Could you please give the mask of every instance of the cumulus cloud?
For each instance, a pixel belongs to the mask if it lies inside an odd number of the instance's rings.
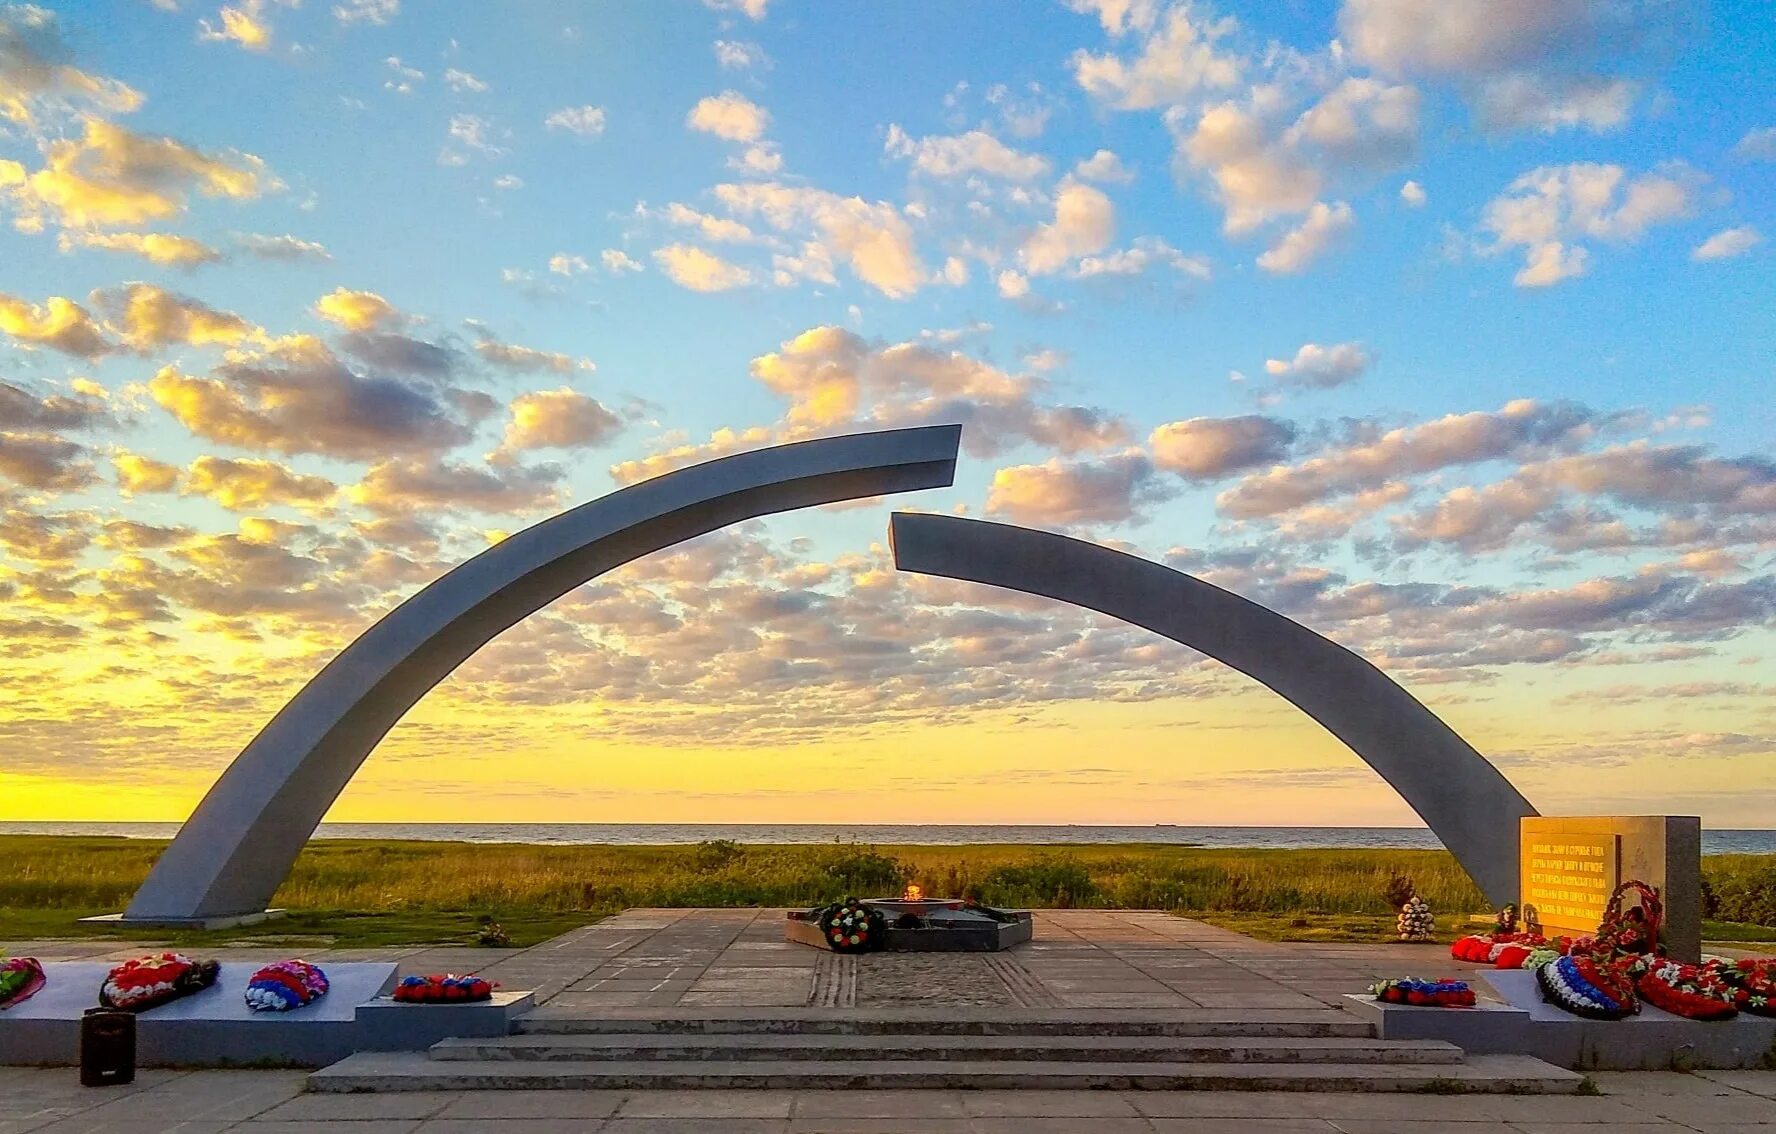
[[[1174,114],[1170,120],[1179,132],[1179,156],[1191,167],[1209,174],[1225,211],[1224,229],[1233,236],[1248,233],[1272,217],[1305,211],[1315,204],[1324,183],[1321,173],[1303,152],[1278,138],[1260,115],[1230,101],[1208,108],[1187,132],[1185,118]]]
[[[590,360],[558,352],[552,352],[500,341],[483,328],[474,348],[478,356],[487,362],[508,371],[519,373],[532,373],[545,372],[565,375],[576,371],[590,371],[596,368]]]
[[[291,235],[236,234],[232,241],[235,248],[258,259],[289,262],[302,261],[326,262],[331,260],[331,255],[325,247],[319,243],[303,240]]]
[[[602,108],[590,104],[561,108],[551,112],[544,119],[545,128],[559,130],[587,138],[597,137],[604,132],[606,121],[606,114]]]
[[[973,130],[957,135],[935,135],[914,139],[897,124],[891,124],[886,135],[885,152],[891,156],[909,159],[916,170],[936,178],[948,179],[980,174],[1015,181],[1031,181],[1047,175],[1051,165],[1046,157],[1017,150],[982,130]]]
[[[1236,26],[1231,19],[1205,20],[1196,18],[1187,4],[1170,8],[1161,18],[1128,20],[1129,5],[1113,6],[1118,15],[1103,18],[1107,30],[1115,23],[1116,34],[1133,27],[1138,30],[1139,50],[1131,56],[1076,51],[1070,61],[1076,83],[1094,99],[1119,110],[1139,110],[1174,105],[1206,91],[1231,87],[1241,79],[1241,64],[1237,56],[1219,51],[1217,43]]]
[[[643,265],[633,259],[624,251],[617,249],[604,249],[600,254],[600,261],[606,271],[614,275],[618,275],[628,272],[640,272],[644,270]]]
[[[116,349],[86,308],[67,297],[51,296],[40,305],[0,292],[0,330],[19,342],[31,346],[48,347],[79,358],[95,359]]]
[[[1156,466],[1192,481],[1214,481],[1255,466],[1272,464],[1284,458],[1297,433],[1294,427],[1286,422],[1257,414],[1230,418],[1195,418],[1165,423],[1153,430],[1148,443]]]
[[[655,250],[652,257],[664,273],[676,284],[690,290],[702,292],[724,291],[752,283],[752,274],[746,269],[722,259],[698,247],[682,244],[673,244]]]
[[[94,483],[97,477],[84,446],[53,433],[16,432],[0,430],[0,475],[24,488],[45,491],[77,491]]]
[[[1749,129],[1733,147],[1733,153],[1743,160],[1776,161],[1776,125]]]
[[[401,7],[401,0],[344,0],[332,8],[332,13],[337,21],[343,25],[364,24],[374,26],[386,26],[398,15]]]
[[[1053,458],[1042,463],[1013,466],[996,470],[990,485],[986,507],[988,514],[1003,515],[1020,524],[1057,526],[1130,522],[1138,518],[1143,507],[1169,496],[1169,486],[1157,478],[1152,460],[1138,448],[1102,457],[1066,462]]]
[[[224,258],[218,250],[194,238],[169,233],[135,232],[106,233],[93,231],[64,231],[58,238],[59,247],[64,251],[80,248],[97,249],[137,256],[154,264],[189,269],[200,265],[221,262]]]
[[[622,419],[593,398],[564,386],[557,389],[520,394],[509,406],[510,419],[499,447],[489,460],[496,464],[508,461],[518,452],[543,448],[576,448],[601,446],[612,440],[622,429]]]
[[[127,450],[119,450],[112,452],[111,457],[120,493],[126,498],[141,494],[171,492],[177,484],[180,472],[178,466]]]
[[[1018,250],[1018,258],[1025,271],[1032,275],[1046,275],[1059,271],[1079,258],[1103,251],[1113,241],[1115,230],[1115,207],[1101,190],[1080,182],[1064,183],[1056,195],[1054,219],[1038,226]]]
[[[460,94],[477,93],[485,93],[491,89],[488,83],[469,72],[449,67],[443,74],[444,83],[454,92]]]
[[[744,41],[724,40],[716,40],[712,46],[718,65],[725,70],[746,70],[756,68],[768,68],[771,64],[769,58],[758,44]]]
[[[1697,261],[1708,261],[1734,258],[1745,254],[1761,242],[1762,236],[1753,226],[1745,225],[1725,229],[1709,237],[1692,251],[1691,259]]]
[[[1292,359],[1268,359],[1264,369],[1278,385],[1320,389],[1335,388],[1355,381],[1369,368],[1372,358],[1362,343],[1352,341],[1325,346],[1311,342],[1303,344]]]
[[[1329,206],[1322,202],[1313,205],[1300,225],[1286,233],[1271,247],[1256,259],[1261,269],[1274,274],[1297,274],[1303,271],[1322,255],[1340,245],[1355,228],[1354,214],[1348,204],[1341,201]]]
[[[274,506],[309,508],[325,505],[333,499],[338,486],[325,477],[298,473],[275,461],[253,458],[230,459],[212,456],[200,456],[188,467],[182,494],[206,496],[224,508],[235,512],[255,511]]]
[[[273,30],[265,14],[265,0],[240,0],[238,4],[221,6],[217,14],[217,21],[214,25],[207,19],[200,20],[198,39],[202,42],[232,42],[248,51],[265,52],[271,46]]]
[[[380,461],[371,467],[360,482],[345,489],[349,500],[380,516],[399,517],[430,510],[463,508],[493,514],[523,514],[554,505],[562,469],[549,463],[529,469],[513,465],[491,470],[445,461],[406,458]]]
[[[1387,83],[1371,78],[1348,77],[1301,114],[1285,136],[1287,143],[1315,147],[1341,166],[1387,169],[1406,163],[1417,154],[1420,94],[1411,86]]]
[[[703,0],[705,7],[715,11],[728,12],[737,12],[756,22],[765,19],[770,0]]]
[[[1073,176],[1080,180],[1116,184],[1126,184],[1133,181],[1135,175],[1112,150],[1099,149],[1089,158],[1080,160],[1073,168]]]
[[[0,119],[29,130],[38,126],[45,109],[71,113],[76,107],[123,114],[139,108],[143,97],[124,83],[88,73],[73,64],[71,52],[61,34],[57,16],[52,11],[32,5],[8,5],[0,8]]]
[[[150,284],[136,283],[121,288],[95,293],[94,297],[107,312],[123,343],[136,351],[146,353],[171,344],[232,346],[243,343],[266,341],[262,330],[237,314],[217,309],[197,300]]]
[[[698,101],[686,117],[686,124],[690,129],[714,135],[728,141],[749,143],[759,141],[763,136],[770,119],[768,112],[739,93],[729,90],[719,95],[706,97]]]
[[[1581,406],[1566,402],[1542,403],[1525,399],[1508,402],[1502,409],[1450,415],[1417,425],[1376,432],[1364,430],[1349,443],[1332,446],[1313,458],[1248,476],[1217,497],[1217,505],[1226,515],[1244,519],[1277,515],[1334,496],[1375,487],[1402,477],[1514,456],[1524,456],[1584,443],[1611,419]]]
[[[314,310],[317,315],[350,331],[369,331],[399,322],[401,317],[397,309],[385,299],[373,292],[352,290],[340,287],[316,300]]]
[[[1482,6],[1440,3],[1436,0],[1347,0],[1338,16],[1341,37],[1355,59],[1392,74],[1415,74],[1450,79],[1465,89],[1484,129],[1553,131],[1574,126],[1603,131],[1623,124],[1638,92],[1636,81],[1609,73],[1631,64],[1644,45],[1666,39],[1684,14],[1654,0],[1601,4],[1583,0],[1502,0]]]
[[[1410,208],[1420,208],[1426,203],[1427,197],[1426,192],[1418,182],[1413,180],[1408,180],[1401,187],[1399,194],[1400,200]]]
[[[1186,254],[1173,247],[1160,237],[1140,236],[1128,248],[1080,258],[1073,275],[1081,279],[1128,277],[1143,275],[1156,268],[1164,267],[1186,276],[1205,281],[1211,277],[1211,266],[1206,256]]]
[[[48,430],[81,429],[111,422],[111,411],[101,391],[95,388],[77,388],[73,396],[57,393],[37,394],[0,379],[0,422],[13,429]]]
[[[918,253],[910,225],[892,204],[842,196],[820,189],[767,182],[716,185],[714,194],[731,213],[762,216],[773,228],[785,232],[810,229],[834,256],[842,256],[859,279],[894,299],[913,294],[931,278]]]
[[[189,194],[248,201],[281,186],[258,157],[233,152],[207,153],[170,138],[141,135],[97,118],[86,118],[81,136],[54,141],[46,147],[44,167],[30,173],[19,163],[0,160],[0,196],[10,201],[15,213],[15,227],[28,232],[39,231],[47,221],[70,228],[139,226],[183,213]]]
[[[1520,287],[1543,287],[1586,273],[1590,251],[1577,241],[1597,239],[1620,244],[1634,244],[1649,228],[1686,218],[1692,213],[1704,179],[1688,167],[1676,165],[1630,177],[1622,166],[1596,163],[1573,163],[1562,166],[1543,166],[1517,177],[1501,196],[1486,204],[1481,225],[1493,237],[1495,249],[1523,247],[1526,262],[1513,281]]]

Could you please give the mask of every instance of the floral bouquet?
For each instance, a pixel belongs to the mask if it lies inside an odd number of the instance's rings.
[[[1750,959],[1735,960],[1719,959],[1711,961],[1704,967],[1712,977],[1722,985],[1736,1008],[1749,1014],[1767,1017],[1776,1017],[1776,958]]]
[[[1435,920],[1428,902],[1415,893],[1401,906],[1397,921],[1397,930],[1400,941],[1421,943],[1430,941],[1434,932]]]
[[[1616,1020],[1639,1012],[1639,1006],[1632,981],[1625,966],[1587,956],[1569,955],[1560,957],[1536,969],[1537,982],[1544,1000],[1575,1014],[1597,1019]]]
[[[1475,963],[1492,964],[1497,968],[1508,969],[1520,968],[1532,951],[1547,944],[1541,934],[1530,932],[1497,932],[1488,934],[1474,934],[1457,939],[1451,946],[1452,959]]]
[[[253,972],[244,995],[247,1006],[254,1011],[281,1012],[303,1007],[329,992],[329,980],[319,967],[305,961],[292,959],[267,965]]]
[[[476,976],[465,976],[453,974],[434,974],[425,976],[409,976],[402,979],[394,989],[393,999],[405,1003],[463,1003],[489,1000],[498,984]]]
[[[877,911],[862,904],[858,899],[850,897],[823,910],[819,919],[820,931],[834,952],[862,952],[881,948],[885,938],[885,927],[882,915]]]
[[[1473,1007],[1476,1003],[1476,997],[1470,986],[1464,981],[1445,979],[1430,981],[1413,978],[1383,980],[1372,986],[1369,991],[1377,1000],[1389,1003],[1441,1007]]]
[[[44,986],[45,978],[41,964],[33,958],[23,957],[0,958],[0,1011],[26,1001]]]
[[[1690,1019],[1717,1020],[1734,1017],[1738,1011],[1733,1002],[1733,991],[1708,967],[1654,958],[1636,980],[1636,989],[1646,1002],[1667,1012]]]
[[[198,961],[179,953],[167,952],[131,959],[111,969],[99,991],[101,1006],[139,1013],[214,985],[219,973],[219,964],[215,960]]]

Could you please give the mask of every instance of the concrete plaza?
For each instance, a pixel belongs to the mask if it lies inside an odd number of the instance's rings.
[[[1183,1091],[502,1091],[329,1095],[303,1094],[304,1072],[143,1070],[132,1087],[83,1090],[72,1069],[6,1069],[0,1097],[0,1134],[28,1131],[340,1131],[373,1134],[384,1131],[839,1131],[1188,1131],[1452,1134],[1618,1131],[1776,1132],[1776,1072],[1599,1073],[1597,1097],[1406,1095]],[[527,949],[215,949],[216,955],[247,960],[300,951],[315,961],[394,959],[404,972],[477,970],[511,988],[536,988],[543,1014],[712,1013],[749,1008],[821,1010],[931,1008],[948,1003],[990,1010],[1155,1008],[1339,1013],[1339,997],[1383,975],[1442,975],[1463,970],[1438,946],[1272,944],[1155,911],[1042,911],[1034,941],[1005,954],[840,957],[782,941],[780,910],[632,910]],[[143,951],[139,943],[0,942],[3,951],[57,959],[128,957]]]

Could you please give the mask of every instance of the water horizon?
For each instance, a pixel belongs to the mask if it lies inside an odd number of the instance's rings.
[[[739,843],[806,845],[833,843],[942,845],[1003,844],[1095,845],[1137,843],[1216,848],[1291,849],[1441,849],[1443,845],[1428,828],[1339,826],[1039,824],[885,824],[488,823],[321,823],[315,839],[372,839],[552,845],[682,845],[722,839]],[[0,821],[0,834],[168,839],[178,832],[179,822]],[[1739,853],[1776,854],[1776,829],[1703,828],[1703,854]]]

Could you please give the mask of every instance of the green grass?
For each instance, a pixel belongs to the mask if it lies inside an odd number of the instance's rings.
[[[243,941],[357,945],[472,942],[482,919],[498,920],[518,945],[531,944],[620,909],[637,906],[813,906],[847,895],[890,895],[912,881],[933,895],[966,896],[1005,907],[1165,908],[1273,940],[1368,941],[1393,938],[1393,914],[1382,895],[1392,874],[1409,875],[1437,914],[1440,941],[1470,930],[1469,914],[1487,909],[1483,897],[1447,852],[1403,850],[1227,850],[1151,844],[1096,846],[740,846],[724,842],[687,846],[556,846],[319,839],[305,849],[274,903],[294,911],[288,919],[246,929],[172,935],[81,925],[79,917],[122,909],[165,843],[100,837],[0,836],[0,939],[117,935],[195,945]],[[1761,869],[1776,876],[1776,860],[1754,856],[1722,856],[1704,863],[1715,892],[1757,895]],[[1748,941],[1775,930],[1710,923],[1710,935]]]

